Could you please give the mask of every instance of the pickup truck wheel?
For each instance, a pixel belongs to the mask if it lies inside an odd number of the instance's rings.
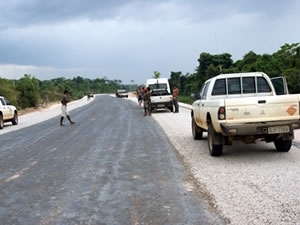
[[[4,125],[3,117],[4,116],[0,115],[0,129],[3,129]]]
[[[173,107],[169,107],[170,112],[173,112]]]
[[[290,149],[292,144],[292,140],[286,140],[278,139],[280,140],[275,140],[274,143],[277,151],[280,152],[288,152]]]
[[[211,156],[218,156],[222,155],[223,151],[223,147],[222,143],[221,145],[216,145],[215,142],[215,138],[216,134],[213,127],[210,122],[208,129],[208,135],[207,139],[208,141],[208,145],[209,151]]]
[[[12,121],[13,126],[14,125],[17,125],[18,123],[18,115],[15,111]]]
[[[194,117],[192,117],[192,131],[193,139],[195,140],[199,140],[203,138],[203,133],[202,129],[198,126],[197,125],[194,119]]]

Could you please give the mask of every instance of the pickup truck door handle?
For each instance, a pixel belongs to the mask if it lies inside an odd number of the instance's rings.
[[[265,104],[266,102],[266,100],[258,100],[258,104]]]

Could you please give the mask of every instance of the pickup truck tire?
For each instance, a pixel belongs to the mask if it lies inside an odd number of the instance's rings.
[[[17,125],[18,123],[18,115],[15,111],[12,121],[13,126],[14,125]]]
[[[280,152],[288,152],[290,149],[292,144],[292,140],[287,140],[277,139],[279,140],[275,140],[274,143],[275,146],[277,151]]]
[[[203,138],[203,130],[198,126],[197,125],[194,119],[194,117],[192,117],[192,131],[193,139],[195,140],[199,140]]]
[[[0,129],[3,129],[4,125],[3,117],[4,116],[0,115]]]
[[[215,139],[218,134],[216,134],[213,127],[211,123],[209,123],[208,128],[208,132],[207,136],[208,144],[209,151],[211,156],[218,156],[222,155],[223,151],[223,145],[221,144],[215,144]]]
[[[173,107],[169,107],[170,112],[173,112]]]

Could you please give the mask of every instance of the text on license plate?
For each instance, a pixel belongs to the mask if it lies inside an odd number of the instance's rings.
[[[289,132],[289,126],[275,126],[271,127],[268,127],[268,133],[270,134],[281,133],[285,133]]]

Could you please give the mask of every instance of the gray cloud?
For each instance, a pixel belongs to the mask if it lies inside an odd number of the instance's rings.
[[[251,50],[259,54],[276,52],[284,43],[292,43],[299,42],[299,16],[300,3],[291,0],[283,2],[261,1],[253,4],[253,1],[199,1],[195,0],[151,1],[134,0],[104,1],[54,0],[50,1],[26,0],[13,0],[0,4],[0,40],[0,76],[5,77],[22,76],[26,73],[31,74],[40,79],[48,79],[60,76],[67,76],[71,77],[79,75],[92,78],[105,76],[109,78],[121,80],[126,83],[133,79],[138,83],[153,75],[153,71],[160,71],[164,77],[168,77],[171,71],[181,71],[185,73],[192,73],[198,64],[197,60],[201,52],[208,52],[214,54],[227,52],[231,54],[235,61]]]

